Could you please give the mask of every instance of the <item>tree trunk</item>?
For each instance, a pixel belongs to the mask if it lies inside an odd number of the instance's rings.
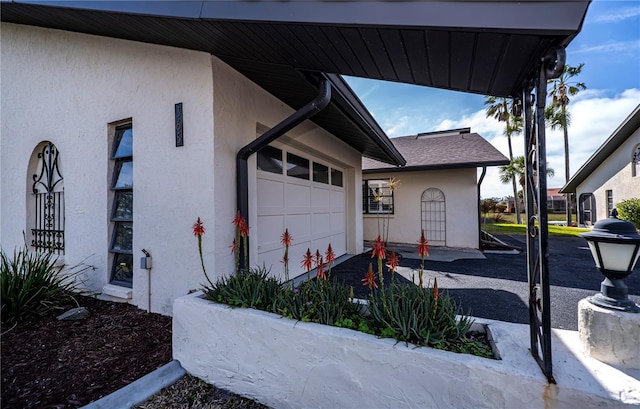
[[[512,177],[512,187],[513,191],[514,203],[516,215],[516,220],[517,224],[522,224],[519,200],[517,193],[517,186],[515,178],[515,174]],[[513,154],[512,149],[511,138],[509,133],[507,133],[508,144],[509,152],[509,157],[510,163],[513,163]],[[508,122],[507,125],[508,128]]]
[[[570,177],[569,156],[568,132],[566,118],[566,109],[563,105],[562,109],[563,111],[563,116],[565,119],[563,126],[564,138],[565,170],[565,184],[569,182]],[[566,209],[566,214],[567,226],[570,226],[572,223],[572,193],[567,193],[565,197]]]

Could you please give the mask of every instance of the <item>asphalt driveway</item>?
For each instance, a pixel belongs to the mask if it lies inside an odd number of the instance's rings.
[[[528,289],[526,265],[526,252],[516,254],[484,254],[485,259],[460,259],[452,261],[441,261],[425,260],[425,281],[437,278],[439,288],[445,289],[453,296],[459,300],[463,310],[474,316],[517,323],[528,324]],[[600,283],[604,278],[595,267],[585,239],[573,237],[549,237],[549,261],[551,292],[551,325],[555,328],[578,330],[577,305],[580,300],[599,291]],[[333,268],[332,276],[354,287],[356,297],[367,298],[369,289],[360,282],[371,261],[375,272],[377,265],[369,252],[354,257]],[[421,260],[405,257],[401,260],[395,280],[410,282],[412,276],[416,276]],[[630,298],[640,305],[640,264],[625,281],[629,289]],[[501,240],[509,244],[525,248],[525,236],[498,236]],[[392,278],[385,272],[385,282]]]

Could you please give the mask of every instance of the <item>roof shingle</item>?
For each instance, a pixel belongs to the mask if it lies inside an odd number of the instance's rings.
[[[508,159],[492,145],[476,133],[469,133],[464,131],[453,135],[440,133],[423,134],[393,138],[390,140],[407,161],[406,167],[394,167],[379,161],[363,158],[363,172],[368,173],[375,171],[405,171],[462,168],[505,165],[509,163]]]

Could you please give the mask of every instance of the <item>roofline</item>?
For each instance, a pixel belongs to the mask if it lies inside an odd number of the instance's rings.
[[[543,34],[547,32],[556,34],[571,35],[580,30],[584,21],[584,15],[578,26],[564,17],[575,13],[575,0],[553,0],[554,13],[549,13],[547,2],[538,0],[504,1],[470,0],[464,1],[435,0],[398,2],[370,1],[354,2],[332,1],[308,1],[264,2],[233,0],[228,1],[210,0],[115,1],[69,0],[1,0],[2,3],[10,3],[94,11],[188,19],[243,21],[251,22],[264,21],[340,25],[368,25],[394,27],[422,27],[468,29],[478,29],[477,16],[483,16],[482,26],[484,30],[516,30],[524,33],[533,32]],[[468,12],[460,13],[462,6]],[[581,0],[587,5],[591,1]]]
[[[357,117],[356,120],[362,121],[360,127],[364,127],[364,131],[370,135],[372,139],[381,149],[389,154],[389,158],[393,163],[390,165],[403,166],[407,163],[402,155],[393,144],[374,118],[372,116],[352,89],[346,82],[341,75],[326,73],[322,73],[322,76],[330,82],[335,92],[334,97],[342,104],[346,104]]]
[[[612,134],[591,156],[565,185],[560,189],[560,193],[575,193],[579,184],[580,184],[596,169],[625,141],[640,127],[640,103],[618,127]]]
[[[479,162],[471,162],[447,164],[439,164],[415,166],[392,167],[374,168],[363,169],[361,173],[365,174],[395,172],[409,172],[414,171],[437,170],[470,168],[488,167],[491,166],[500,166],[509,164],[509,160],[499,160],[501,161]]]

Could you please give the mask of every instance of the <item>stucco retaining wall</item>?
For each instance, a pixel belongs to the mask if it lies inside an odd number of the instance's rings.
[[[174,304],[173,337],[173,355],[188,372],[218,386],[257,400],[275,408],[325,407],[330,408],[425,408],[464,407],[483,408],[528,407],[532,408],[623,407],[640,404],[640,371],[623,371],[597,361],[575,350],[578,346],[577,332],[554,330],[554,376],[559,384],[550,386],[528,351],[528,326],[487,320],[476,320],[488,324],[502,359],[493,360],[427,348],[417,348],[355,331],[286,319],[261,311],[238,309],[208,302],[196,294],[178,298]]]

